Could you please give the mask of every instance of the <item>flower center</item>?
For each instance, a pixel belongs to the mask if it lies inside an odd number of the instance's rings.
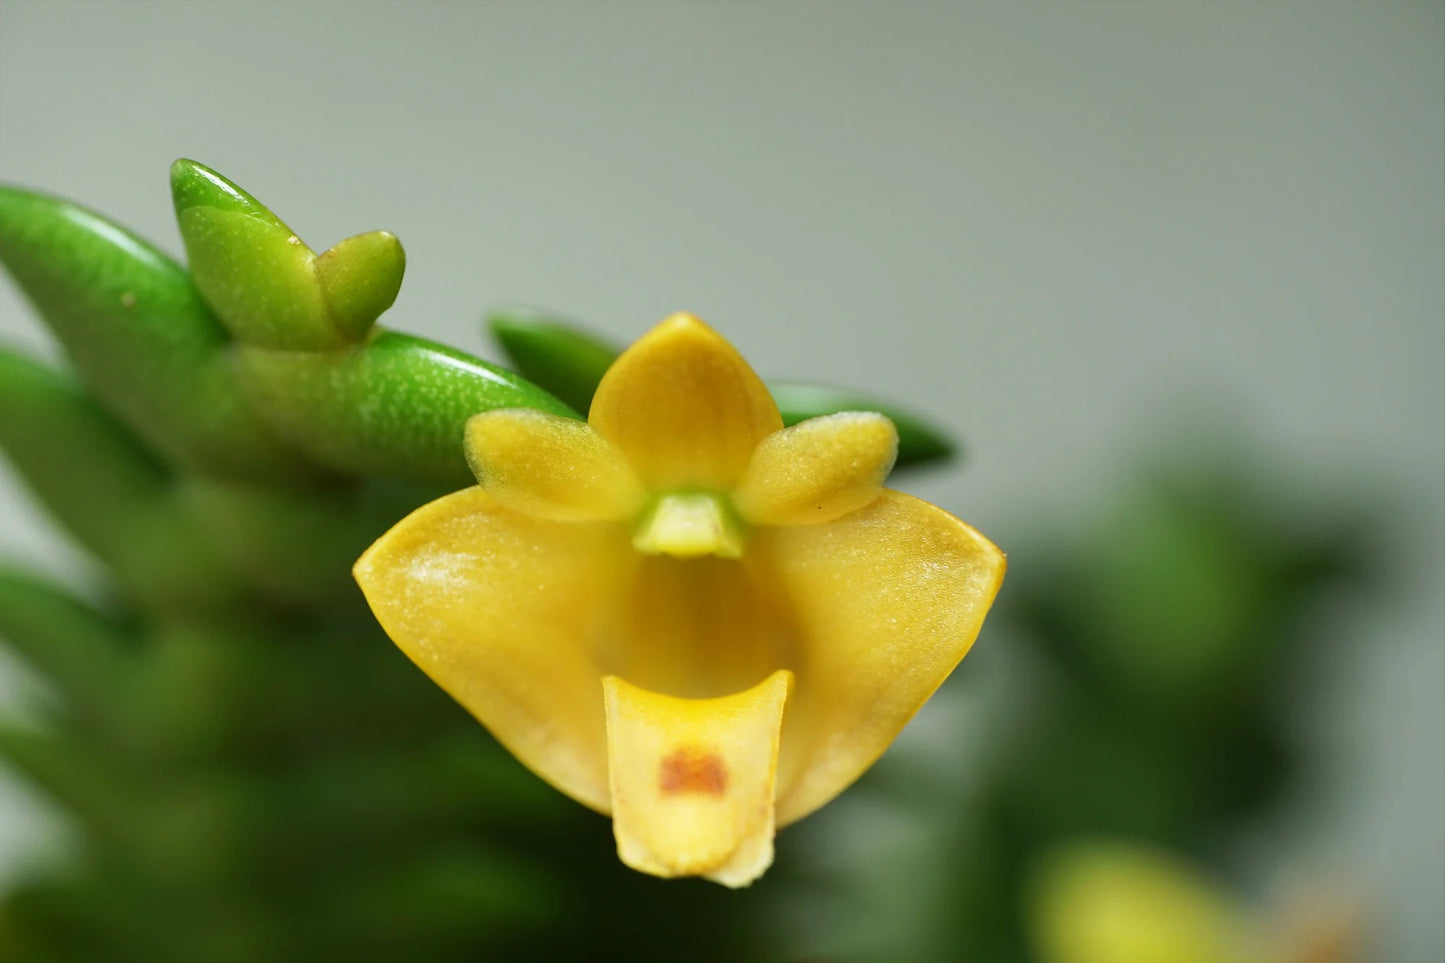
[[[680,558],[695,558],[712,555],[722,558],[738,558],[742,555],[745,539],[744,525],[726,497],[709,491],[669,492],[655,497],[641,514],[633,536],[633,547],[645,555],[668,555]]]

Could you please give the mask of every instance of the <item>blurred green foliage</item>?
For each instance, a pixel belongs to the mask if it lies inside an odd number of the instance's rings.
[[[387,233],[360,234],[317,256],[253,197],[201,165],[181,160],[171,173],[188,270],[108,221],[61,200],[0,188],[0,259],[66,350],[73,370],[61,371],[0,350],[0,447],[55,520],[106,567],[109,593],[96,605],[20,571],[0,571],[0,637],[54,689],[37,724],[0,724],[0,758],[54,800],[76,831],[75,851],[24,880],[0,902],[0,961],[281,961],[811,958],[806,941],[785,942],[769,926],[808,890],[847,889],[851,880],[823,875],[787,833],[774,871],[743,894],[693,880],[666,883],[623,868],[605,822],[535,779],[392,647],[348,579],[351,561],[395,520],[440,492],[471,484],[460,446],[465,418],[487,408],[525,406],[576,416],[616,349],[551,317],[508,312],[491,326],[521,376],[450,348],[373,326],[395,296],[405,258]],[[1329,520],[1282,528],[1278,504],[1224,473],[1153,478],[1080,545],[1014,546],[1010,585],[990,626],[1011,622],[1041,666],[1022,730],[965,800],[938,795],[937,875],[896,880],[939,910],[876,959],[1029,960],[1031,868],[1057,846],[1097,833],[1156,844],[1212,865],[1240,823],[1276,798],[1294,760],[1277,709],[1309,599],[1361,568],[1358,536]],[[772,382],[788,422],[843,409],[883,410],[900,425],[900,465],[933,463],[953,453],[952,441],[922,420],[858,392]]]
[[[1173,441],[1110,503],[1071,523],[1041,522],[1032,539],[1011,541],[1009,584],[989,622],[993,643],[970,655],[943,689],[942,702],[988,699],[986,719],[974,714],[957,732],[956,742],[994,740],[976,761],[940,749],[899,765],[887,759],[852,792],[905,814],[926,844],[911,851],[907,836],[873,869],[896,886],[920,885],[897,924],[860,926],[878,886],[844,878],[816,912],[813,934],[792,934],[798,955],[852,960],[1089,963],[1299,963],[1306,958],[1257,949],[1225,952],[1226,934],[1214,931],[1208,948],[1196,933],[1218,927],[1250,901],[1237,859],[1241,848],[1269,826],[1304,764],[1291,724],[1302,668],[1314,655],[1320,605],[1340,592],[1369,586],[1380,563],[1368,534],[1372,519],[1360,506],[1302,512],[1293,493],[1267,485],[1264,472],[1239,457],[1179,455]],[[835,838],[868,822],[824,811]],[[1079,921],[1105,907],[1131,925]],[[962,775],[923,772],[924,764],[961,767]],[[802,889],[790,894],[809,905],[819,902]],[[1219,881],[1211,892],[1197,878]]]

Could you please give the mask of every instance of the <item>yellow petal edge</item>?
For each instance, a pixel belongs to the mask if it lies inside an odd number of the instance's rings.
[[[500,409],[474,415],[466,424],[465,451],[469,465],[483,487],[500,502],[516,510],[559,521],[622,520],[637,511],[644,501],[644,493],[627,463],[614,448],[586,423],[530,409]]]
[[[757,448],[732,500],[741,516],[754,524],[773,525],[811,524],[830,521],[864,506],[877,497],[896,458],[898,445],[897,428],[883,415],[870,412],[845,412],[807,420],[767,437]]]
[[[356,563],[353,572],[376,618],[401,651],[493,733],[527,767],[570,796],[603,813],[609,812],[604,721],[598,693],[599,674],[588,646],[601,606],[626,572],[627,543],[605,525],[554,522],[506,509],[485,491],[475,487],[451,494],[417,509],[374,544]]]
[[[766,566],[767,579],[787,597],[802,640],[795,669],[799,678],[785,721],[778,799],[778,824],[786,825],[814,811],[855,781],[881,754],[969,651],[1005,575],[1005,555],[977,530],[933,505],[887,488],[867,506],[830,523],[759,529],[750,548]]]

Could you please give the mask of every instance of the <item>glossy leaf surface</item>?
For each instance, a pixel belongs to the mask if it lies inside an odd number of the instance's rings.
[[[195,470],[232,477],[297,481],[315,477],[315,471],[296,453],[283,445],[253,412],[231,372],[226,347],[229,337],[195,290],[184,269],[150,245],[103,218],[68,202],[18,189],[0,188],[0,259],[49,326],[97,397],[168,460]]]
[[[291,350],[322,350],[340,347],[363,338],[378,316],[393,304],[401,283],[405,258],[397,238],[386,232],[373,232],[347,239],[318,257],[292,230],[250,194],[202,164],[181,159],[172,166],[171,181],[174,204],[194,284],[233,335],[244,344]]]
[[[510,372],[450,348],[409,335],[384,330],[357,347],[328,352],[291,352],[239,347],[235,367],[253,403],[285,438],[331,469],[347,474],[410,481],[428,485],[460,487],[472,482],[463,451],[465,423],[472,415],[492,409],[525,407],[574,418],[576,413],[561,402]]]

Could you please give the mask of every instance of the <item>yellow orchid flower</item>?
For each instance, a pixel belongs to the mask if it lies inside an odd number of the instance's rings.
[[[587,423],[522,409],[488,411],[469,420],[464,445],[480,485],[427,504],[399,523],[364,554],[354,572],[378,620],[400,648],[532,770],[571,797],[612,817],[621,860],[639,870],[664,877],[700,875],[733,887],[749,884],[772,863],[774,827],[800,819],[833,798],[868,768],[968,651],[1004,576],[1004,555],[976,530],[930,504],[882,487],[898,446],[893,423],[874,413],[841,413],[785,428],[765,386],[733,347],[692,315],[676,315],[662,322],[617,359],[598,387]]]
[[[1195,867],[1169,851],[1136,842],[1100,839],[1074,841],[1056,847],[1039,862],[1028,912],[1037,959],[1044,963],[1343,963],[1363,959],[1366,917],[1359,901],[1340,892],[1314,890],[1283,914],[1253,912]]]
[[[1038,957],[1045,963],[1270,963],[1245,917],[1222,890],[1172,853],[1139,844],[1107,841],[1082,841],[1063,846],[1046,855],[1039,870],[1030,911]]]

